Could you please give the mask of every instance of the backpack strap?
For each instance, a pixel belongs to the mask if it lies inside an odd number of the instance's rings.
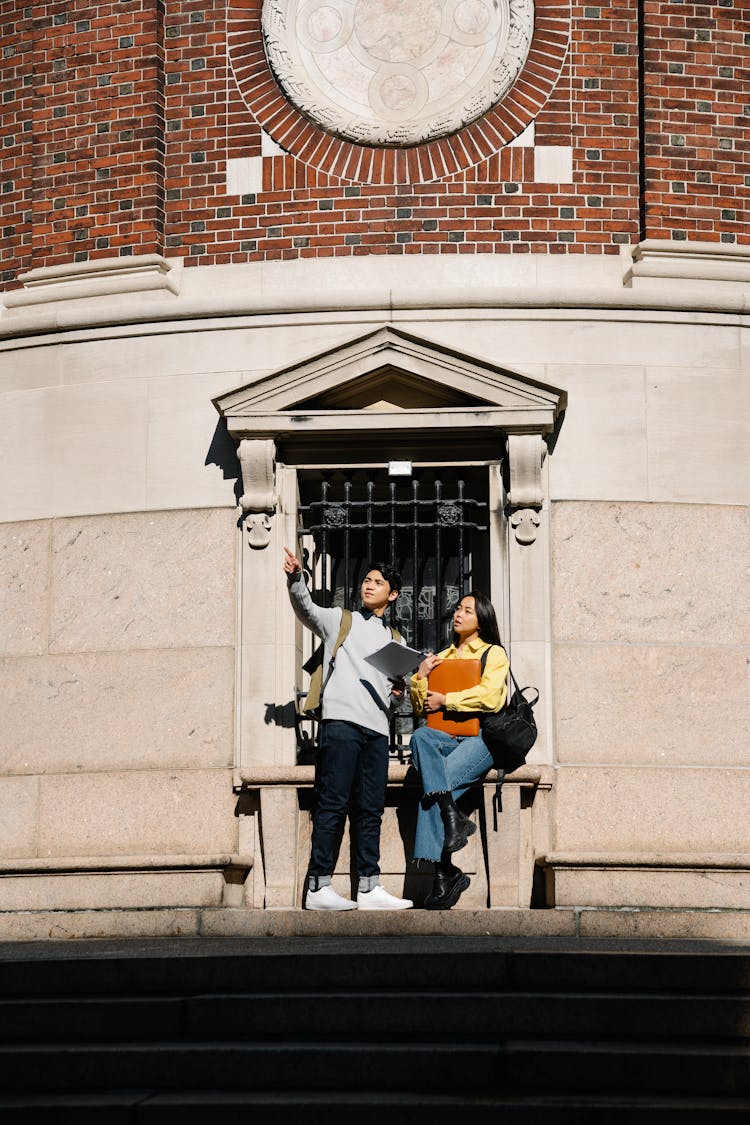
[[[311,677],[308,692],[302,710],[302,714],[314,718],[319,717],[323,694],[334,668],[336,654],[346,639],[351,629],[352,623],[352,612],[346,609],[342,609],[342,618],[338,634],[334,644],[326,673],[323,676],[323,644],[318,647],[308,662],[303,666]]]
[[[331,653],[328,669],[321,686],[319,703],[321,702],[325,688],[333,672],[336,655],[346,639],[352,627],[352,614],[350,610],[346,609],[342,609],[342,618],[339,631]]]
[[[498,831],[498,816],[502,811],[502,787],[505,776],[505,770],[498,768],[496,786],[493,802],[493,807],[494,831]],[[489,653],[492,647],[499,647],[491,645],[483,652],[481,659],[481,674],[484,674]],[[511,677],[510,664],[508,670]]]

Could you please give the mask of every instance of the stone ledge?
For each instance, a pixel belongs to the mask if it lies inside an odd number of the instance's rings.
[[[331,914],[298,910],[198,909],[150,909],[0,912],[0,942],[194,936],[209,939],[244,938],[322,937],[326,938],[407,936],[500,937],[515,939],[564,940],[574,948],[579,941],[605,939],[692,940],[750,946],[750,910],[688,910],[662,909],[644,910],[559,908],[550,910],[499,909],[475,910],[381,912]]]
[[[17,275],[24,289],[7,291],[2,298],[6,308],[10,310],[61,301],[149,293],[177,296],[179,292],[179,270],[174,269],[174,263],[155,253],[121,258],[112,258],[34,269]]]
[[[670,853],[640,852],[584,853],[569,853],[549,853],[539,858],[536,862],[541,866],[551,866],[557,868],[605,869],[622,868],[697,869],[731,869],[750,870],[750,853]]]
[[[313,786],[315,767],[311,765],[268,766],[259,765],[235,769],[233,777],[233,787],[235,792],[248,789],[269,786],[308,788]],[[526,765],[505,776],[503,784],[518,785],[523,788],[552,789],[554,771],[551,767]],[[388,771],[388,785],[419,789],[417,777],[411,766],[399,763],[390,763]],[[482,784],[495,787],[497,783],[497,770],[491,769]]]
[[[23,874],[74,874],[94,872],[105,872],[170,871],[238,868],[249,871],[253,866],[253,857],[236,854],[219,854],[215,855],[142,855],[98,857],[93,856],[13,858],[0,858],[0,877]]]
[[[633,285],[648,279],[673,283],[684,281],[705,283],[724,282],[750,285],[750,246],[688,240],[683,242],[659,239],[647,239],[624,252],[624,285]]]
[[[546,855],[536,862],[545,872],[547,901],[559,907],[686,909],[750,909],[750,856],[744,854],[627,853]]]

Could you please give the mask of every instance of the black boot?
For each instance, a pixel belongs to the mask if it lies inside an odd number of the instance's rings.
[[[450,793],[438,793],[436,797],[440,810],[445,831],[444,852],[450,854],[461,849],[467,844],[469,836],[476,830],[474,824],[458,810]]]
[[[425,910],[446,910],[455,905],[461,895],[470,885],[470,878],[451,863],[449,859],[443,859],[436,865],[432,888],[424,903]]]

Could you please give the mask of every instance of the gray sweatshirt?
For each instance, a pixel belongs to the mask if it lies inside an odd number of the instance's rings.
[[[352,628],[336,656],[333,672],[325,688],[322,704],[322,718],[350,721],[387,736],[393,707],[390,681],[364,659],[393,640],[390,630],[378,615],[353,612]],[[324,682],[329,666],[331,653],[340,629],[342,614],[341,607],[320,607],[313,602],[302,574],[299,570],[288,579],[288,587],[291,604],[298,619],[324,641]]]

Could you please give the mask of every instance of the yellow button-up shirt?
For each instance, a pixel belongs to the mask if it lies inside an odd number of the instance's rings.
[[[507,694],[507,676],[509,664],[506,652],[502,647],[488,643],[477,638],[458,649],[453,645],[438,654],[444,660],[469,659],[481,659],[484,652],[489,649],[485,667],[480,683],[475,686],[456,692],[451,692],[446,695],[445,709],[453,711],[492,712],[500,710],[505,703]],[[428,679],[415,675],[411,677],[410,690],[411,701],[415,714],[422,716],[425,712],[425,702],[428,689]]]

